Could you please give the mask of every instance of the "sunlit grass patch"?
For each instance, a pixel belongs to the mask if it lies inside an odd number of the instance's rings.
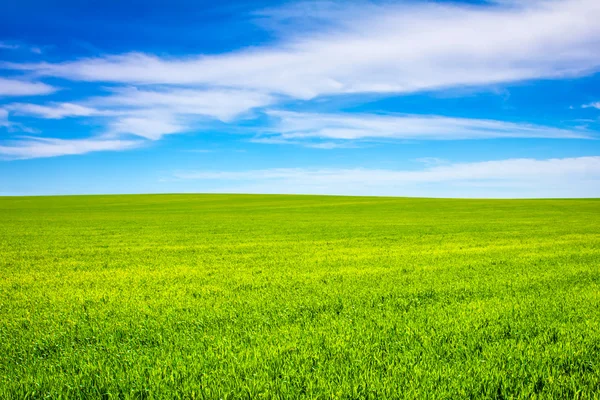
[[[155,195],[151,196],[97,196],[34,198],[0,198],[0,398],[512,398],[598,398],[600,385],[600,200],[455,200],[298,196]]]

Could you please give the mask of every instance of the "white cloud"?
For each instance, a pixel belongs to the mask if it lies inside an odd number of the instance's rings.
[[[593,102],[595,103],[590,103],[582,106],[582,108],[593,108],[600,109],[600,102]]]
[[[32,116],[47,119],[62,119],[68,117],[85,117],[97,115],[99,114],[98,110],[72,103],[58,103],[54,102],[46,105],[41,105],[29,103],[13,103],[6,106],[6,109],[17,115]]]
[[[190,130],[193,121],[179,117],[176,110],[170,110],[166,107],[146,108],[148,109],[124,108],[115,107],[111,109],[93,108],[86,105],[71,103],[58,103],[54,102],[43,105],[28,103],[14,103],[7,105],[5,109],[18,116],[31,116],[46,119],[57,119],[91,117],[100,117],[99,122],[107,126],[105,135],[114,139],[123,134],[139,136],[151,140],[158,140],[164,135],[184,132]]]
[[[42,53],[42,49],[40,47],[24,45],[19,43],[13,43],[15,42],[9,43],[0,41],[0,49],[13,50],[26,50],[31,52],[35,54],[40,54]]]
[[[0,96],[22,96],[45,95],[55,92],[57,90],[55,87],[39,82],[32,82],[14,79],[8,79],[0,77]]]
[[[112,151],[132,149],[141,145],[141,142],[129,140],[113,140],[100,138],[82,139],[65,139],[29,137],[17,140],[14,140],[4,144],[0,144],[0,158],[7,159],[23,159],[40,158],[82,154],[100,151]]]
[[[14,103],[7,105],[5,109],[18,116],[32,116],[45,119],[56,119],[86,117],[103,117],[102,121],[106,124],[106,136],[115,139],[122,134],[136,135],[151,140],[159,140],[163,135],[182,132],[190,128],[186,125],[176,122],[176,117],[161,109],[153,110],[135,110],[101,109],[93,108],[79,104],[54,102],[42,105],[27,103]]]
[[[280,43],[218,55],[177,58],[131,53],[53,64],[46,63],[11,65],[12,68],[31,70],[41,75],[57,76],[75,80],[117,82],[136,84],[177,84],[232,88],[288,95],[297,98],[309,99],[321,95],[364,92],[401,93],[469,85],[481,85],[541,78],[556,78],[592,73],[600,68],[600,3],[596,0],[540,0],[480,5],[438,4],[428,2],[375,5],[348,3],[348,5],[317,9],[312,17],[320,20],[317,30],[293,29],[297,20],[291,12],[289,33]]]
[[[139,136],[151,140],[157,140],[166,135],[184,132],[190,129],[190,126],[184,122],[178,121],[176,117],[167,113],[154,113],[151,115],[126,116],[118,118],[109,124],[109,133],[113,135],[124,134],[129,134]]]
[[[491,120],[446,117],[442,116],[358,114],[330,114],[304,113],[281,111],[272,111],[268,114],[275,119],[275,124],[267,130],[275,135],[262,140],[297,143],[301,140],[314,138],[323,139],[348,140],[367,139],[413,139],[436,140],[481,139],[496,138],[591,138],[590,134],[582,130],[571,130],[528,124],[522,124]]]
[[[468,163],[457,163],[431,167],[419,170],[353,169],[322,169],[288,168],[245,171],[225,171],[219,172],[205,171],[179,172],[174,174],[175,179],[213,181],[219,183],[212,191],[283,193],[347,194],[368,195],[427,195],[457,197],[547,197],[552,196],[563,197],[600,196],[600,156],[588,157],[539,160],[533,159],[514,159]]]
[[[271,104],[274,100],[272,96],[257,92],[242,90],[233,90],[221,89],[207,90],[172,88],[149,90],[143,90],[135,88],[116,89],[112,95],[92,99],[88,103],[98,106],[122,109],[157,110],[163,113],[168,112],[174,115],[195,115],[215,118],[222,121],[230,121],[241,114],[253,109]]]
[[[36,134],[39,133],[37,130],[26,126],[20,123],[9,121],[8,117],[9,115],[8,110],[0,108],[0,127],[5,128],[10,132],[14,132],[16,131],[20,132],[24,132],[32,134]]]
[[[4,107],[16,116],[31,116],[46,119],[61,119],[69,117],[103,117],[110,134],[131,134],[154,140],[160,139],[164,135],[183,132],[207,125],[213,120],[227,122],[256,108],[270,104],[273,100],[272,96],[255,92],[236,90],[204,90],[169,88],[142,90],[135,88],[120,88],[105,96],[96,97],[76,103],[68,103],[50,102],[45,104],[21,103],[13,103]]]
[[[168,88],[149,90],[142,90],[135,88],[125,88],[116,90],[110,95],[89,100],[85,103],[103,110],[110,115],[118,116],[109,123],[111,134],[133,134],[152,140],[158,140],[164,135],[185,132],[195,129],[201,129],[211,125],[212,120],[228,122],[256,108],[265,106],[273,102],[273,97],[262,93],[240,90],[230,90],[222,89],[208,90]]]
[[[96,97],[76,103],[68,103],[50,102],[42,105],[30,103],[12,103],[5,107],[16,115],[33,116],[46,119],[60,119],[68,117],[107,116],[114,116],[158,112],[164,114],[198,116],[217,119],[223,121],[230,121],[236,117],[254,108],[261,107],[271,103],[272,96],[244,91],[212,90],[170,89],[158,90],[140,90],[136,88],[115,89],[113,94],[106,96]]]

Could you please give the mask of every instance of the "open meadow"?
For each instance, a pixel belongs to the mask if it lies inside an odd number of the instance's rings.
[[[259,195],[130,195],[126,196],[0,197],[0,399],[145,399],[336,398],[355,399],[416,398],[447,399],[470,398],[600,398],[600,200],[471,200]]]

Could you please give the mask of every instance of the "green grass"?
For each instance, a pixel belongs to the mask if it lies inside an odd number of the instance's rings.
[[[451,200],[353,197],[215,195],[146,195],[15,198],[0,198],[0,398],[100,398],[196,398],[219,399],[262,398],[420,398],[600,398],[600,200]]]

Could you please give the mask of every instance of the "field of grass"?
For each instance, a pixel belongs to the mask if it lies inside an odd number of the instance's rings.
[[[234,399],[245,398],[344,398],[349,399],[420,398],[600,398],[600,200],[452,200],[349,197],[220,195],[144,195],[17,198],[0,198],[0,399],[79,398],[91,399],[136,398]]]

